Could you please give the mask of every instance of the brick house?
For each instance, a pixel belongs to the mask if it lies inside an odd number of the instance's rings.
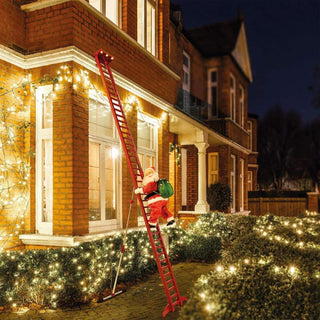
[[[244,23],[241,17],[229,22],[185,31],[179,19],[179,11],[166,0],[139,0],[135,1],[117,0],[2,0],[0,6],[2,14],[0,33],[0,87],[7,100],[1,100],[2,106],[15,105],[16,98],[21,104],[20,110],[10,113],[10,123],[29,123],[27,132],[17,130],[11,144],[21,146],[14,152],[34,151],[35,156],[25,159],[21,154],[9,161],[2,158],[2,172],[7,172],[24,164],[32,169],[23,171],[24,201],[21,209],[17,209],[19,196],[10,194],[9,173],[0,177],[0,193],[9,199],[0,203],[2,248],[33,248],[67,246],[97,238],[109,231],[123,228],[126,222],[133,186],[103,87],[93,55],[101,48],[115,57],[112,67],[119,93],[143,168],[154,165],[162,176],[169,177],[175,189],[175,196],[170,199],[170,209],[178,216],[190,218],[209,210],[206,198],[206,186],[219,180],[230,185],[233,193],[231,212],[247,211],[248,170],[253,167],[252,186],[256,183],[256,162],[249,143],[254,140],[256,126],[248,127],[247,103],[248,87],[252,79]],[[133,204],[129,227],[144,226],[136,204]],[[2,139],[8,127],[3,120]],[[7,148],[2,141],[1,149]]]

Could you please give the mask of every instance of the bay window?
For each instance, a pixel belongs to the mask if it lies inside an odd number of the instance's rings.
[[[120,199],[120,158],[120,145],[115,128],[111,110],[107,98],[93,90],[90,90],[89,95],[90,98],[89,103],[89,228],[90,232],[94,232],[118,228],[120,224],[119,207]]]

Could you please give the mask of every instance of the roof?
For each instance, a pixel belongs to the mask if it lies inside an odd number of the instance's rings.
[[[234,20],[212,24],[196,28],[185,30],[185,34],[190,41],[195,45],[202,54],[202,55],[206,57],[219,56],[230,54],[232,52],[236,45],[243,19],[238,18]]]

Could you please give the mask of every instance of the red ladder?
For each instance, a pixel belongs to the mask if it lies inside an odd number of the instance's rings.
[[[95,55],[96,62],[106,91],[113,115],[121,141],[134,184],[134,188],[138,188],[138,183],[141,183],[143,178],[143,172],[129,128],[115,84],[110,66],[111,61],[115,58],[105,53],[103,50],[98,50]],[[150,228],[148,222],[146,210],[148,207],[143,200],[140,194],[137,195],[147,230],[162,282],[167,296],[168,304],[163,311],[162,316],[165,317],[168,312],[174,311],[175,305],[182,305],[185,300],[186,302],[186,297],[180,296],[179,292],[168,256],[161,234],[161,233],[158,223],[154,232]]]

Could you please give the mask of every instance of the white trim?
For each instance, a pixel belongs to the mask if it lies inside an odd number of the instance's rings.
[[[73,46],[63,48],[25,56],[13,50],[0,45],[0,59],[13,64],[23,69],[28,69],[73,61],[87,69],[97,74],[100,73],[92,56]],[[176,109],[169,103],[163,99],[154,95],[153,93],[133,82],[121,74],[113,70],[114,79],[117,85],[130,92],[147,101],[172,115],[176,116],[180,119],[187,122],[188,124],[206,132],[211,136],[220,140],[221,142],[231,146],[240,151],[249,154],[250,150],[211,130],[207,127]]]
[[[231,159],[233,166],[233,170],[235,171],[230,170],[230,183],[232,196],[231,213],[235,212],[236,210],[236,190],[237,192],[236,183],[236,156],[233,154],[231,154]]]
[[[240,183],[240,211],[241,213],[244,209],[244,189],[245,185],[244,183],[245,179],[244,175],[245,167],[245,163],[244,159],[240,158],[240,173],[239,177]]]
[[[35,163],[36,183],[35,190],[36,188],[36,228],[40,234],[53,234],[53,164],[53,126],[50,128],[43,129],[42,125],[43,117],[43,97],[45,94],[45,100],[49,96],[53,89],[53,85],[46,85],[44,86],[39,86],[36,90],[36,159]],[[47,150],[47,159],[51,165],[49,172],[47,167],[45,175],[46,181],[46,186],[50,192],[48,198],[46,198],[47,213],[50,221],[43,221],[43,170],[43,142],[49,139],[49,149]],[[52,115],[52,121],[53,119],[53,113]]]

